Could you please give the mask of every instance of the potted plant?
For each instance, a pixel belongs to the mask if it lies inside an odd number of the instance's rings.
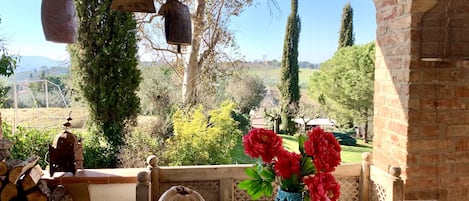
[[[248,134],[243,137],[244,152],[252,158],[260,158],[260,161],[251,168],[246,169],[246,173],[250,178],[239,183],[238,187],[246,191],[255,200],[265,196],[273,195],[275,183],[278,187],[278,191],[275,200],[284,201],[311,200],[316,201],[337,200],[340,195],[340,186],[331,173],[341,162],[340,153],[341,149],[339,144],[332,133],[326,132],[320,127],[316,127],[307,132],[307,136],[298,136],[299,153],[287,150],[283,146],[282,138],[273,131],[259,128],[251,129]]]

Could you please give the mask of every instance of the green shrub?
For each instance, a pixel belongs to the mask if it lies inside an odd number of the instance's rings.
[[[238,138],[241,138],[242,134],[238,127],[238,123],[231,117],[231,113],[235,107],[235,104],[231,102],[223,102],[219,108],[211,111],[207,116],[204,112],[204,108],[200,106],[194,109],[179,109],[175,112],[173,117],[174,125],[174,136],[167,140],[164,154],[165,158],[169,161],[169,165],[185,165],[208,164],[223,164],[232,163],[230,152],[236,144]]]
[[[12,133],[12,126],[5,122],[3,122],[3,131],[5,138],[12,142],[12,146],[10,149],[10,159],[26,160],[28,158],[34,155],[40,157],[39,163],[44,170],[47,164],[46,159],[49,146],[53,142],[53,138],[60,132],[56,129],[43,129],[27,128],[18,126],[14,135]]]
[[[82,141],[83,148],[84,168],[106,168],[118,163],[116,156],[116,153],[113,152],[111,146],[107,142],[102,135],[96,135],[91,131],[84,133],[80,133],[77,135]]]
[[[126,168],[138,168],[145,167],[145,162],[147,157],[151,155],[159,155],[161,148],[160,146],[163,142],[162,138],[158,137],[154,137],[151,135],[140,130],[137,130],[126,136],[126,146],[123,147],[120,153],[119,157],[121,164],[120,166]]]
[[[357,143],[356,139],[352,137],[349,133],[333,132],[333,133],[335,137],[339,143],[340,145],[355,146],[357,145]]]

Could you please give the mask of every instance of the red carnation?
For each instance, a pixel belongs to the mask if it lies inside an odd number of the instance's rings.
[[[250,130],[248,134],[243,137],[244,150],[246,154],[254,158],[261,156],[263,161],[267,163],[270,163],[276,154],[281,149],[283,149],[282,144],[282,138],[275,133],[271,130],[268,130],[260,128],[257,128]]]
[[[297,179],[300,175],[300,171],[301,169],[300,165],[301,155],[293,152],[290,152],[284,149],[281,149],[277,155],[277,160],[274,166],[275,173],[280,176],[284,179],[288,179],[294,174],[298,176]]]
[[[311,201],[337,201],[340,195],[340,185],[330,173],[321,172],[317,172],[314,176],[306,176],[303,180],[309,191],[309,193]]]
[[[331,172],[340,164],[341,158],[340,156],[341,148],[339,144],[332,133],[328,132],[324,132],[323,128],[316,127],[308,131],[308,139],[304,142],[305,151],[308,155],[313,156],[313,161],[317,170],[320,171]]]

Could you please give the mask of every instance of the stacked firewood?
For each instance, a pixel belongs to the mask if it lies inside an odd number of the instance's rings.
[[[42,201],[48,201],[47,191],[50,191],[46,185],[39,181],[44,174],[44,173],[41,167],[37,164],[38,158],[36,155],[24,161],[18,160],[14,160],[4,161],[0,162],[0,178],[1,182],[0,201],[20,200],[24,200],[31,201],[29,200]]]
[[[51,193],[46,181],[41,179],[44,174],[43,170],[39,164],[37,164],[39,157],[33,156],[25,160],[20,160],[12,159],[6,160],[10,155],[9,149],[11,146],[11,142],[4,138],[3,135],[1,113],[0,114],[0,201],[71,201],[70,196],[65,195],[65,190],[63,186],[59,184]]]

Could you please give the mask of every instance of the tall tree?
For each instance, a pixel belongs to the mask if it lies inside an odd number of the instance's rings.
[[[0,75],[7,76],[7,77],[12,76],[16,67],[16,62],[18,58],[14,56],[9,54],[5,46],[4,39],[0,38]],[[1,23],[1,17],[0,19],[0,25]]]
[[[364,125],[366,134],[369,121],[373,114],[374,74],[375,44],[376,43],[372,42],[365,45],[356,45],[339,49],[332,58],[321,64],[321,68],[311,76],[308,86],[308,93],[318,100],[328,113],[328,117],[336,119],[337,124],[350,127],[349,124]]]
[[[212,97],[217,90],[214,83],[236,72],[240,65],[236,62],[239,58],[233,58],[231,53],[236,52],[237,48],[233,34],[228,28],[230,17],[238,15],[247,6],[252,5],[252,0],[203,0],[189,1],[181,1],[185,3],[191,8],[191,16],[193,28],[192,37],[192,44],[184,52],[185,56],[178,54],[174,47],[168,46],[162,39],[164,38],[163,33],[162,22],[158,16],[154,14],[148,14],[139,16],[139,30],[144,44],[162,60],[166,60],[168,63],[181,78],[182,88],[182,95],[184,103],[190,105],[194,105],[201,102],[203,98]],[[163,4],[164,0],[157,0],[156,3]]]
[[[72,46],[72,55],[73,69],[78,77],[77,81],[80,91],[88,106],[90,115],[90,122],[97,128],[97,133],[104,136],[108,143],[111,160],[109,166],[114,166],[118,165],[117,155],[120,147],[124,144],[128,126],[135,122],[139,109],[139,99],[136,93],[142,76],[137,66],[137,53],[136,22],[132,14],[128,12],[110,11],[111,0],[98,1],[92,0],[76,0],[76,6],[79,24],[78,34],[78,42]]]
[[[354,44],[353,22],[353,10],[350,4],[350,2],[349,2],[344,6],[343,10],[341,22],[341,26],[339,34],[338,49],[342,48],[343,47],[355,45]]]
[[[16,69],[16,64],[18,57],[10,54],[5,46],[4,41],[1,37],[0,39],[0,75],[8,77],[14,74],[14,70]],[[1,85],[0,83],[0,106],[3,106],[4,103],[7,102],[7,93],[10,89],[10,87],[8,86],[4,86],[3,82]],[[1,18],[0,20],[0,25],[1,23]]]
[[[299,79],[298,50],[299,36],[301,24],[299,15],[298,14],[298,0],[291,0],[291,12],[288,18],[284,43],[282,60],[281,71],[281,79],[279,87],[282,96],[281,101],[281,130],[291,132],[293,128],[291,119],[295,116],[298,110],[300,97],[299,86]]]

